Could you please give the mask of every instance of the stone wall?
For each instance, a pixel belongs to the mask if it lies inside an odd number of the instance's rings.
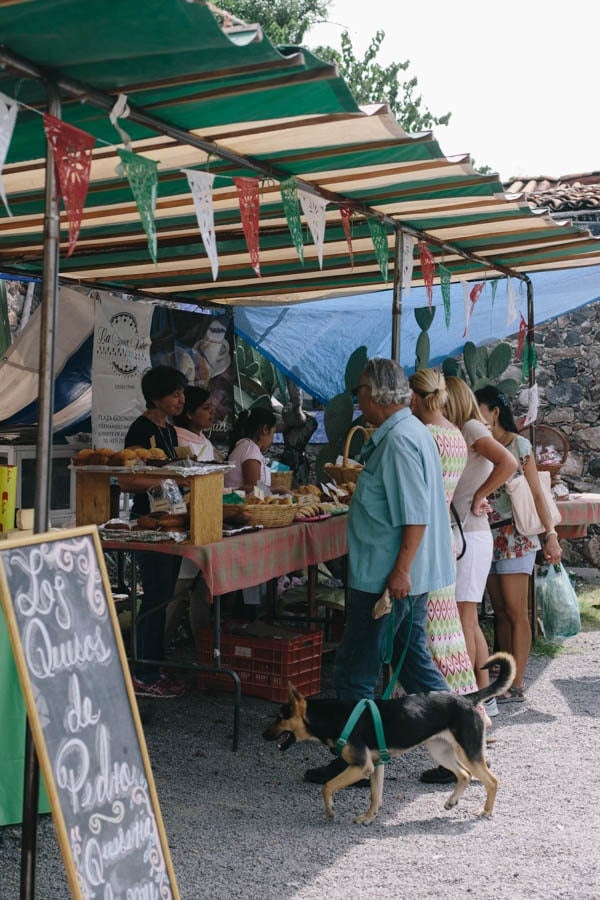
[[[536,377],[539,393],[539,412],[537,421],[558,429],[566,436],[569,444],[568,457],[559,475],[572,492],[589,492],[600,493],[600,404],[598,398],[598,386],[600,382],[600,357],[598,351],[600,332],[600,302],[581,308],[538,327],[536,331],[536,345],[537,361]],[[591,525],[587,539],[562,542],[565,565],[600,565],[600,525]],[[520,368],[513,367],[506,374],[520,380]],[[518,397],[514,407],[517,415],[525,412],[525,406],[520,405]],[[516,349],[516,338],[508,342]]]

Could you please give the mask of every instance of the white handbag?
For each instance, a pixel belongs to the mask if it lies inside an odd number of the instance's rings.
[[[505,483],[505,489],[511,500],[513,517],[518,532],[526,536],[539,534],[545,532],[546,528],[539,517],[532,492],[528,481],[524,474],[518,474]],[[546,502],[550,512],[553,526],[560,524],[562,517],[551,492],[550,473],[539,470],[538,474]]]

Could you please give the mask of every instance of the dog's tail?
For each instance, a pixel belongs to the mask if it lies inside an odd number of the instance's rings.
[[[497,652],[491,656],[481,668],[484,669],[490,669],[498,666],[499,672],[497,679],[489,684],[489,686],[476,692],[464,696],[475,705],[484,701],[491,697],[498,696],[506,692],[512,684],[516,673],[516,664],[512,655],[504,652]]]

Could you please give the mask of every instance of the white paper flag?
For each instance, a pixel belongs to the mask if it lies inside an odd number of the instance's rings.
[[[402,255],[402,282],[403,302],[408,299],[411,286],[414,264],[414,248],[417,240],[411,235],[404,233],[402,237],[403,238]]]
[[[526,390],[522,391],[519,398],[521,402],[525,399],[525,395],[527,395],[527,399],[528,407],[526,415],[521,427],[523,428],[531,424],[537,420],[539,404],[539,396],[538,387],[537,383]]]
[[[187,177],[194,201],[196,215],[204,246],[211,265],[213,281],[216,281],[219,267],[214,222],[213,191],[214,174],[197,170],[181,169]]]
[[[9,207],[2,179],[2,171],[11,141],[19,105],[13,100],[0,92],[0,195],[9,216],[13,216]]]
[[[325,226],[325,211],[328,201],[321,197],[309,193],[298,188],[298,197],[312,237],[317,250],[317,254],[320,268],[322,269],[323,246]]]
[[[510,278],[507,278],[507,310],[506,325],[509,326],[517,319],[518,315],[515,292]]]

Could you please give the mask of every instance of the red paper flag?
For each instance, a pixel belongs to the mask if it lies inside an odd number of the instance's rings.
[[[57,181],[69,222],[69,242],[67,256],[71,255],[78,239],[86,195],[88,190],[93,147],[95,143],[95,137],[48,114],[44,114],[44,127],[47,139],[52,148]]]
[[[427,293],[429,307],[431,308],[432,304],[433,290],[433,283],[435,272],[435,264],[433,255],[425,242],[421,241],[418,243],[421,269]]]
[[[526,337],[527,333],[527,323],[522,314],[521,313],[519,327],[518,342],[515,354],[516,361],[520,361],[522,356]]]
[[[234,177],[234,181],[238,194],[242,226],[253,269],[259,277],[261,276],[259,254],[259,179],[244,177]]]
[[[340,213],[342,224],[348,247],[351,266],[352,270],[354,267],[354,259],[351,234],[350,223],[353,213],[351,206],[340,206]]]

